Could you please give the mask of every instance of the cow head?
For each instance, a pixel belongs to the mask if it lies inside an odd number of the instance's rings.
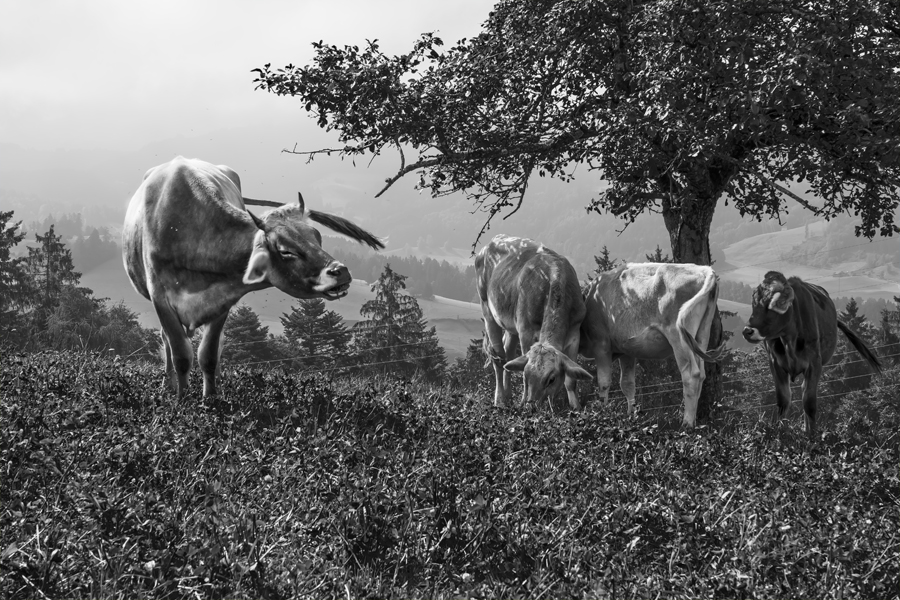
[[[567,375],[576,379],[587,380],[592,379],[592,375],[563,353],[548,343],[544,342],[535,342],[526,354],[507,362],[504,366],[504,370],[516,372],[520,371],[524,373],[525,401],[537,405],[538,401],[555,396],[564,384]]]
[[[279,207],[267,212],[260,218],[249,213],[258,229],[254,237],[253,248],[243,280],[245,284],[251,285],[268,283],[290,295],[299,298],[321,298],[332,300],[347,296],[351,279],[349,269],[326,253],[321,246],[321,233],[309,224],[310,219],[316,220],[341,233],[375,248],[384,248],[383,243],[372,235],[343,218],[314,211],[306,211],[301,195],[298,203]]]
[[[788,313],[795,296],[794,291],[782,274],[775,271],[771,271],[766,274],[762,283],[754,290],[752,300],[752,310],[748,325],[742,332],[744,338],[750,343],[758,343],[766,339],[778,338],[790,323],[791,317]]]

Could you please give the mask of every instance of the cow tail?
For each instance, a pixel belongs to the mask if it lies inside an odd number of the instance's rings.
[[[709,269],[703,285],[698,293],[681,307],[677,319],[679,329],[684,339],[696,355],[706,362],[719,362],[725,355],[725,346],[724,342],[717,348],[705,351],[701,348],[695,336],[686,329],[684,323],[690,314],[699,307],[703,306],[704,313],[701,319],[701,327],[707,326],[714,316],[718,294],[717,277],[712,269]]]
[[[875,354],[862,339],[845,324],[837,319],[837,326],[845,335],[856,350],[877,374],[882,372],[882,365],[879,359]]]

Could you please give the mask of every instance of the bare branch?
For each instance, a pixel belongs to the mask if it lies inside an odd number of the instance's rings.
[[[793,199],[812,212],[816,215],[820,214],[821,209],[810,204],[805,200],[796,194],[784,187],[774,182],[758,172],[751,173],[758,178],[764,183],[775,190]]]

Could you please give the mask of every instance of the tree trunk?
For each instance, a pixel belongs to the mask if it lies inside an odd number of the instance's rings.
[[[702,189],[701,193],[680,195],[680,205],[675,204],[669,197],[664,198],[662,205],[664,222],[669,233],[672,249],[673,263],[692,263],[700,265],[710,265],[711,259],[709,236],[713,216],[718,199],[725,185],[714,185],[707,176],[703,186],[695,186]],[[708,420],[711,410],[717,400],[721,399],[723,391],[720,365],[716,363],[705,363],[706,376],[700,395],[697,414],[698,422]],[[716,348],[722,343],[723,331],[720,315],[717,308],[711,328],[708,348]]]

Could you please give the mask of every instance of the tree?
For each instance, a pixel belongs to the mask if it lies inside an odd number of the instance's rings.
[[[606,245],[604,245],[601,250],[600,254],[593,257],[596,264],[595,270],[588,274],[589,281],[597,278],[602,273],[614,269],[618,261],[615,259],[610,257],[610,253]]]
[[[290,313],[284,313],[280,319],[284,329],[284,335],[289,342],[293,355],[300,359],[297,366],[303,370],[313,370],[326,366],[336,365],[346,356],[352,335],[343,324],[343,319],[336,311],[326,310],[324,300],[318,299],[298,300],[297,306],[293,306]]]
[[[274,356],[268,342],[268,328],[262,325],[257,314],[248,305],[240,304],[229,313],[225,324],[222,354],[222,359],[232,364],[252,364],[258,367],[264,361],[272,360]]]
[[[863,335],[865,332],[867,319],[865,315],[859,314],[859,308],[855,298],[851,297],[848,302],[844,310],[838,313],[838,318],[842,321],[853,331],[858,334]]]
[[[661,248],[657,245],[655,252],[645,255],[646,259],[650,262],[661,263],[670,263],[674,261],[669,258],[668,253],[664,254]]]
[[[0,336],[6,341],[21,338],[18,326],[22,325],[21,319],[17,318],[17,314],[32,304],[33,287],[25,266],[25,258],[12,256],[12,249],[25,238],[25,234],[21,229],[21,221],[9,225],[14,211],[0,211]]]
[[[314,43],[316,55],[312,66],[256,69],[258,89],[297,97],[323,128],[337,130],[341,147],[300,152],[309,156],[333,152],[352,157],[397,149],[401,165],[384,189],[410,173],[419,173],[419,185],[437,196],[462,190],[490,214],[482,233],[495,215],[520,209],[532,175],[570,180],[576,164],[600,171],[609,184],[591,201],[590,210],[610,212],[632,222],[645,212],[660,212],[669,233],[673,261],[710,265],[709,231],[715,208],[724,196],[750,218],[780,217],[791,199],[820,218],[858,212],[862,219],[855,232],[869,237],[899,232],[892,216],[900,201],[900,85],[900,6],[893,0],[866,0],[850,3],[809,0],[587,0],[583,2],[503,0],[494,7],[480,34],[440,53],[441,39],[425,33],[406,54],[386,56],[374,40],[362,48]],[[708,390],[717,393],[718,370],[709,367],[699,412],[708,410]],[[798,195],[783,185],[803,182],[816,200]],[[710,342],[718,345],[722,322],[715,318]],[[417,153],[408,163],[405,151]]]
[[[25,261],[29,275],[34,284],[35,293],[32,299],[36,309],[33,316],[34,323],[37,329],[42,331],[46,329],[48,317],[58,305],[65,289],[76,286],[80,281],[81,273],[75,271],[70,251],[61,240],[61,236],[55,235],[53,224],[43,236],[34,234],[39,246],[28,248],[28,255]]]
[[[410,375],[418,372],[429,379],[438,379],[442,376],[446,366],[445,352],[439,344],[435,327],[428,328],[422,312],[415,298],[404,293],[406,277],[392,270],[390,264],[386,264],[383,272],[371,288],[376,294],[376,298],[365,303],[359,312],[366,319],[353,326],[354,344],[363,365],[371,365],[378,371],[403,372]]]

